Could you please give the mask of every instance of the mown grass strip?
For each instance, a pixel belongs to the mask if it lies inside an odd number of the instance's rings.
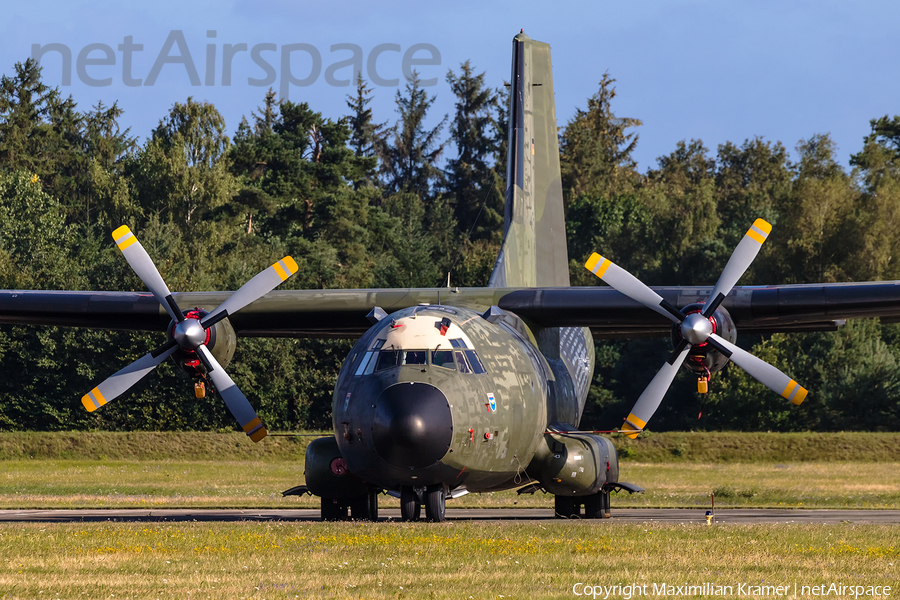
[[[221,433],[213,432],[0,432],[0,460],[22,459],[35,460],[106,460],[110,461],[149,460],[227,461],[231,460],[248,461],[303,461],[307,446],[314,437],[270,437],[255,445],[243,433],[231,432]]]
[[[617,586],[686,586],[695,585],[732,586],[732,597],[775,597],[748,593],[749,586],[826,586],[831,585],[896,586],[900,552],[894,526],[878,526],[617,524],[613,522],[528,524],[451,522],[442,524],[196,523],[158,524],[0,524],[0,555],[6,568],[0,571],[0,590],[9,597],[256,598],[566,598],[586,585]],[[626,598],[623,593],[612,593],[611,598]]]
[[[269,437],[258,444],[251,443],[243,433],[189,432],[0,432],[0,460],[17,459],[49,460],[58,459],[87,460],[203,460],[303,461],[307,445],[314,437]],[[611,436],[622,459],[644,462],[696,462],[707,463],[730,462],[824,462],[829,461],[900,462],[900,433],[837,432],[833,433],[667,432],[663,433],[644,432],[636,441],[620,436]]]
[[[0,460],[0,508],[294,508],[313,508],[319,505],[317,497],[283,497],[279,493],[303,482],[303,464],[291,461],[146,461]],[[795,463],[626,463],[622,464],[620,478],[645,487],[646,494],[616,494],[612,506],[700,508],[710,505],[710,494],[715,494],[718,507],[820,508],[900,508],[900,463],[849,462]],[[552,507],[553,497],[539,492],[533,495],[518,495],[513,491],[466,495],[448,502],[451,507]],[[379,497],[381,506],[398,507],[397,500],[385,495]]]

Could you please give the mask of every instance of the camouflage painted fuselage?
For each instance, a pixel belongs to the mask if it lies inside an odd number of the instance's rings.
[[[350,471],[373,486],[386,489],[444,483],[450,490],[463,486],[471,492],[503,489],[528,482],[525,472],[551,422],[577,423],[584,404],[589,376],[593,367],[593,352],[588,352],[589,330],[578,328],[539,331],[537,338],[518,318],[509,313],[493,323],[472,310],[442,306],[420,306],[399,311],[375,324],[358,342],[341,370],[334,394],[333,419],[339,447]],[[548,358],[539,351],[541,345],[556,346]],[[560,348],[571,354],[561,357]]]

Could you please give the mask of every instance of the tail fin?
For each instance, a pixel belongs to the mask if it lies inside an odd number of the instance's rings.
[[[549,44],[531,40],[524,32],[514,37],[509,114],[509,146],[503,244],[488,285],[492,287],[569,287],[568,263],[554,96]]]

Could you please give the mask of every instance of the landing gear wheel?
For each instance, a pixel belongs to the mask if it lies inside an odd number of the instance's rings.
[[[379,492],[370,492],[367,497],[368,499],[368,504],[369,520],[376,522],[378,519],[378,498]]]
[[[445,506],[446,496],[443,484],[438,484],[433,486],[428,487],[425,494],[425,506],[426,520],[433,522],[443,522],[445,519]]]
[[[377,492],[370,492],[363,496],[353,499],[350,505],[350,511],[353,520],[360,520],[377,521],[378,517],[378,509]]]
[[[348,515],[347,506],[340,503],[335,499],[322,497],[321,500],[321,517],[323,521],[333,521],[346,520]]]
[[[418,495],[412,487],[405,486],[401,488],[401,520],[406,522],[411,521],[418,521],[421,513],[421,507]]]
[[[555,498],[555,510],[557,518],[571,519],[580,516],[580,502],[577,501],[575,497],[556,495]]]
[[[610,494],[606,491],[602,491],[584,498],[585,514],[585,518],[590,519],[595,519],[610,518]]]

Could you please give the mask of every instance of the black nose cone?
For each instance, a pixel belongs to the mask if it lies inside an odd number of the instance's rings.
[[[426,467],[441,459],[448,451],[452,437],[452,418],[448,401],[445,395],[434,386],[423,383],[400,383],[385,389],[376,400],[372,436],[376,451],[386,462],[399,467]]]

